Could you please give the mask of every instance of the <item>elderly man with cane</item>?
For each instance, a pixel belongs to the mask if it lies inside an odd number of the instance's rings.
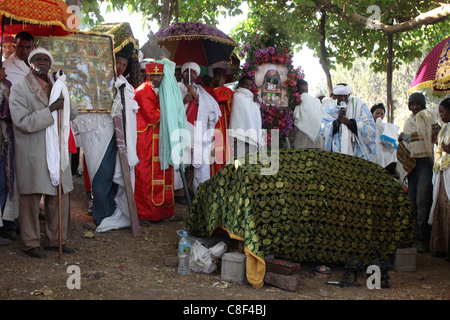
[[[69,200],[68,193],[73,190],[73,184],[68,154],[68,122],[76,117],[78,113],[76,104],[72,102],[62,81],[64,76],[60,71],[61,80],[55,81],[49,73],[50,68],[53,63],[53,58],[49,51],[42,48],[37,48],[30,53],[28,60],[32,71],[21,81],[12,87],[10,98],[11,115],[15,134],[16,148],[15,164],[17,169],[17,177],[20,196],[19,211],[19,223],[23,245],[23,250],[27,255],[37,258],[46,258],[46,253],[42,249],[40,243],[39,205],[42,193],[46,195],[45,206],[45,232],[46,236],[44,244],[45,249],[73,254],[74,250],[65,244],[67,231],[69,206]],[[57,86],[61,91],[57,93],[57,97],[53,98]],[[60,117],[55,117],[54,111],[61,112]],[[57,136],[55,141],[55,130]],[[55,129],[56,124],[59,129]]]

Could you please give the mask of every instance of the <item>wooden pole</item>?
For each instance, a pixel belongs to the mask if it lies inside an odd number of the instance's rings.
[[[58,110],[58,127],[59,149],[60,157],[59,170],[59,174],[58,195],[58,209],[59,231],[59,259],[60,265],[62,262],[62,185],[61,187],[62,179],[62,167],[61,163],[62,159],[62,148],[61,127],[61,110]]]
[[[120,116],[114,116],[113,120],[115,132],[115,136],[122,172],[125,190],[128,204],[131,226],[134,237],[140,237],[141,234],[140,231],[139,223],[134,195],[133,187],[131,181],[130,171],[130,167],[128,163],[127,154],[127,148],[126,144],[125,135],[124,119]],[[121,96],[122,105],[125,111],[125,95],[124,91],[125,87],[124,83],[119,89],[119,93]]]

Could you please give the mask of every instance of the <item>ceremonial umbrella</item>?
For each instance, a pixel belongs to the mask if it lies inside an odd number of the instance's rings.
[[[442,96],[450,93],[450,36],[433,48],[423,61],[417,72],[409,90],[408,89],[408,94],[420,89],[429,89],[431,93]]]
[[[75,27],[78,26],[78,17],[74,15],[72,11],[64,1],[60,0],[0,0],[1,32],[1,43],[0,56],[3,56],[3,38],[4,34],[10,34],[14,35],[20,32],[25,31],[35,36],[65,36],[76,31]],[[62,256],[62,243],[61,214],[62,210],[61,203],[62,190],[60,181],[58,188],[58,201],[59,205],[58,209],[59,219],[59,251],[60,263]],[[60,138],[61,126],[60,112],[58,112],[58,134]],[[2,66],[0,61],[0,67]]]
[[[22,31],[25,31],[35,36],[65,36],[76,31],[76,27],[79,21],[77,17],[63,0],[58,0],[0,0],[0,6],[1,28],[2,33],[1,42],[1,52],[3,45],[3,34],[9,34],[14,35]]]
[[[223,61],[230,61],[232,52],[237,45],[228,35],[213,26],[198,22],[178,22],[161,29],[155,34],[159,46],[164,46],[170,53],[169,60],[174,61],[177,65],[181,65],[187,62],[194,62],[201,66],[208,67],[216,63]]]

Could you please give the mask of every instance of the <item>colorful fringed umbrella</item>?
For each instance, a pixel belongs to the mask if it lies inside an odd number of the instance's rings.
[[[1,39],[1,57],[3,53],[3,38],[5,34],[15,35],[20,32],[24,31],[36,36],[65,36],[71,33],[76,33],[79,22],[78,18],[64,1],[60,0],[0,0]]]
[[[448,37],[431,50],[429,54],[425,58],[419,68],[408,92],[411,93],[420,89],[429,89],[431,93],[442,96],[450,93],[450,37]]]
[[[228,36],[223,32],[213,26],[197,22],[179,22],[171,25],[160,30],[155,34],[158,45],[163,46],[170,52],[170,60],[175,62],[178,66],[188,62],[195,62],[201,66],[209,67],[215,63],[223,61],[229,61],[232,53],[237,44]]]
[[[18,32],[25,31],[37,36],[64,36],[75,31],[77,25],[72,11],[64,1],[60,0],[0,0],[0,12],[3,27],[2,32],[9,34],[17,34]]]

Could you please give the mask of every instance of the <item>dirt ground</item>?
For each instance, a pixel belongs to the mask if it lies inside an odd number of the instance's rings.
[[[437,300],[450,300],[450,263],[428,254],[417,254],[417,268],[415,272],[401,272],[389,271],[390,279],[390,288],[368,289],[363,278],[359,279],[360,287],[342,287],[325,284],[327,280],[342,281],[344,270],[343,266],[330,266],[334,274],[328,279],[317,278],[314,274],[315,263],[303,263],[299,272],[300,286],[296,292],[290,292],[265,284],[262,289],[256,289],[248,284],[222,281],[219,273],[180,275],[175,267],[167,266],[166,258],[176,256],[178,237],[176,231],[184,228],[184,222],[161,221],[148,227],[141,227],[141,237],[134,238],[130,228],[100,233],[87,229],[85,225],[93,222],[92,217],[86,215],[88,201],[84,191],[83,178],[74,176],[75,191],[71,193],[71,225],[68,244],[77,250],[76,254],[63,255],[61,265],[58,252],[51,252],[46,259],[37,259],[28,257],[21,251],[20,237],[9,245],[0,247],[0,299],[5,300],[189,300]],[[66,282],[73,273],[67,271],[70,266],[78,266],[81,276],[80,289],[69,289]],[[185,217],[188,213],[186,206],[177,206],[176,211]]]

